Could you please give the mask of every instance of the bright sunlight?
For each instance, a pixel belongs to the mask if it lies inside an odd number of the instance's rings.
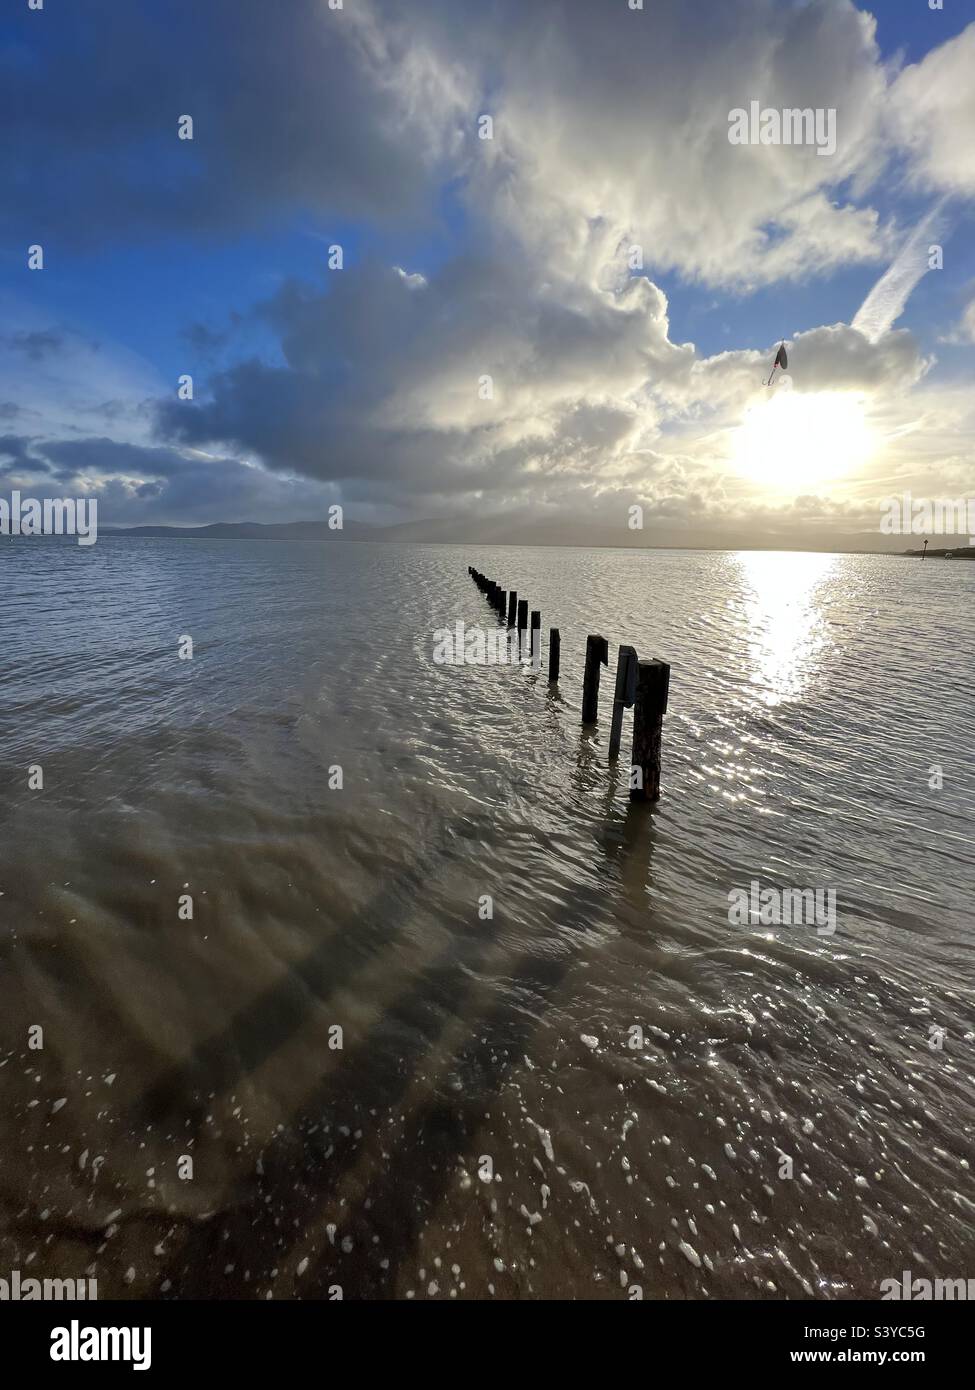
[[[743,477],[771,487],[800,492],[831,479],[840,478],[869,461],[876,442],[867,421],[863,396],[856,393],[830,391],[805,394],[788,389],[772,388],[765,399],[747,409],[741,426],[734,431],[731,456],[732,468]]]

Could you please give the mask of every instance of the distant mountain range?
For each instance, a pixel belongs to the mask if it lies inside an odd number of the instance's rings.
[[[768,527],[712,528],[691,525],[655,526],[642,531],[631,531],[626,526],[568,520],[539,522],[526,518],[523,522],[509,514],[476,520],[468,518],[426,519],[383,527],[346,519],[342,530],[331,529],[326,521],[306,521],[285,523],[223,522],[200,526],[173,526],[99,527],[99,535],[177,539],[217,539],[298,540],[322,542],[357,541],[482,545],[558,546],[596,548],[752,549],[915,554],[896,543],[898,539],[875,532],[825,536],[813,526],[775,534]],[[975,558],[964,545],[954,552],[958,557]],[[944,555],[943,551],[928,551],[929,556]]]
[[[364,523],[349,521],[340,532],[330,528],[327,522],[301,522],[270,524],[250,522],[227,523],[223,522],[191,527],[160,525],[128,527],[99,527],[99,535],[188,539],[287,539],[328,540],[344,537],[348,539],[373,539],[381,536],[385,528],[376,528]]]

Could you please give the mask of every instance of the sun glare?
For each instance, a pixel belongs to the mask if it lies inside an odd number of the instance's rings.
[[[742,424],[734,433],[731,464],[740,476],[773,488],[800,492],[826,481],[844,476],[869,461],[874,445],[862,396],[851,392],[829,392],[807,393],[771,388],[766,398],[747,409]]]

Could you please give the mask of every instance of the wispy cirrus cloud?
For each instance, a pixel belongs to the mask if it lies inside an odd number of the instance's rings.
[[[852,326],[872,342],[877,342],[893,325],[902,314],[913,291],[931,267],[932,247],[943,234],[946,226],[946,199],[942,198],[926,215],[906,239],[890,265],[867,296],[853,320]]]

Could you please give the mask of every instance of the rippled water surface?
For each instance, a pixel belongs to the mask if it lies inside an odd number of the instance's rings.
[[[853,556],[102,539],[92,548],[31,539],[1,542],[0,1019],[0,1273],[97,1277],[101,1297],[377,1297],[876,1297],[883,1277],[974,1277],[972,899],[975,888],[972,745],[975,564]],[[617,643],[672,662],[661,802],[652,810],[628,803],[625,765],[608,767],[605,748]],[[460,621],[492,627],[492,612],[467,575],[469,563],[522,594],[562,636],[561,686],[522,667],[435,665],[433,631]],[[837,930],[729,924],[729,891],[750,885],[835,890]],[[597,729],[579,724],[585,633],[605,633],[612,651]],[[180,637],[193,637],[193,660],[178,660]],[[43,789],[28,788],[28,768],[41,765]]]

